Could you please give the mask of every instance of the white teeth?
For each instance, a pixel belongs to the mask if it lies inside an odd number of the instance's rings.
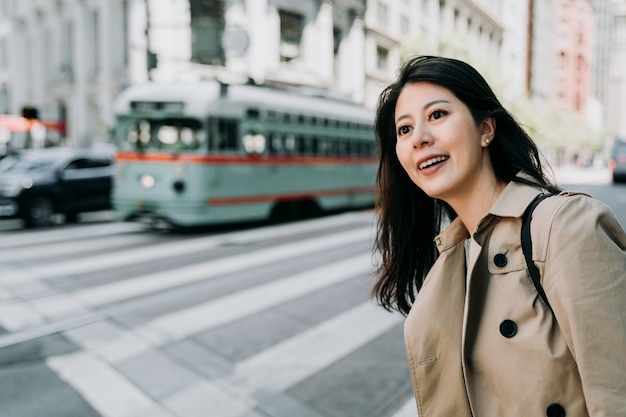
[[[439,162],[445,161],[446,160],[450,158],[446,156],[439,156],[428,160],[419,165],[419,169],[421,170],[426,168]]]

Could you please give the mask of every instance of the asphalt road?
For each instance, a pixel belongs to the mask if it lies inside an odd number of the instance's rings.
[[[281,225],[244,225],[240,227],[205,229],[188,233],[148,231],[138,224],[113,222],[110,211],[82,216],[79,224],[25,231],[17,221],[0,221],[0,416],[5,417],[127,417],[135,416],[288,417],[416,417],[402,340],[402,317],[378,309],[369,298],[372,268],[372,212],[352,213]],[[613,184],[600,174],[577,175],[560,173],[560,187],[585,192],[607,203],[626,228],[626,184]]]
[[[180,416],[243,417],[409,417],[415,415],[402,338],[402,318],[376,307],[369,297],[373,264],[371,253],[373,213],[350,213],[290,224],[202,230],[196,233],[151,232],[136,224],[109,222],[103,219],[39,230],[5,229],[0,235],[0,328],[0,408],[2,417]]]

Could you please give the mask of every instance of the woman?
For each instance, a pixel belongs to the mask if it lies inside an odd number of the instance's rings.
[[[382,92],[378,102],[376,128],[380,157],[378,178],[379,212],[376,248],[382,257],[373,293],[383,307],[406,313],[405,340],[411,376],[420,417],[439,416],[553,416],[626,416],[626,235],[607,206],[585,195],[564,192],[546,199],[536,208],[531,225],[533,259],[541,274],[541,285],[552,309],[540,299],[529,277],[520,241],[521,218],[527,206],[539,194],[560,192],[544,175],[536,145],[500,103],[482,76],[464,61],[423,55],[406,61],[397,80]]]

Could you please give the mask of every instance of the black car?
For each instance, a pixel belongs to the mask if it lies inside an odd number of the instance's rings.
[[[65,148],[26,149],[0,159],[0,218],[22,218],[28,227],[39,227],[53,224],[57,213],[63,214],[68,222],[76,221],[78,213],[109,209],[114,163],[113,153],[97,150]]]
[[[613,180],[615,183],[622,182],[626,182],[626,141],[622,140],[616,140],[613,147],[611,157],[609,161],[609,167],[612,172]]]

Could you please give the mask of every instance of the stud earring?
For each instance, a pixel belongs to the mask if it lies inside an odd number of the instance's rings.
[[[489,145],[490,141],[489,139],[485,139],[486,146],[487,145]]]

